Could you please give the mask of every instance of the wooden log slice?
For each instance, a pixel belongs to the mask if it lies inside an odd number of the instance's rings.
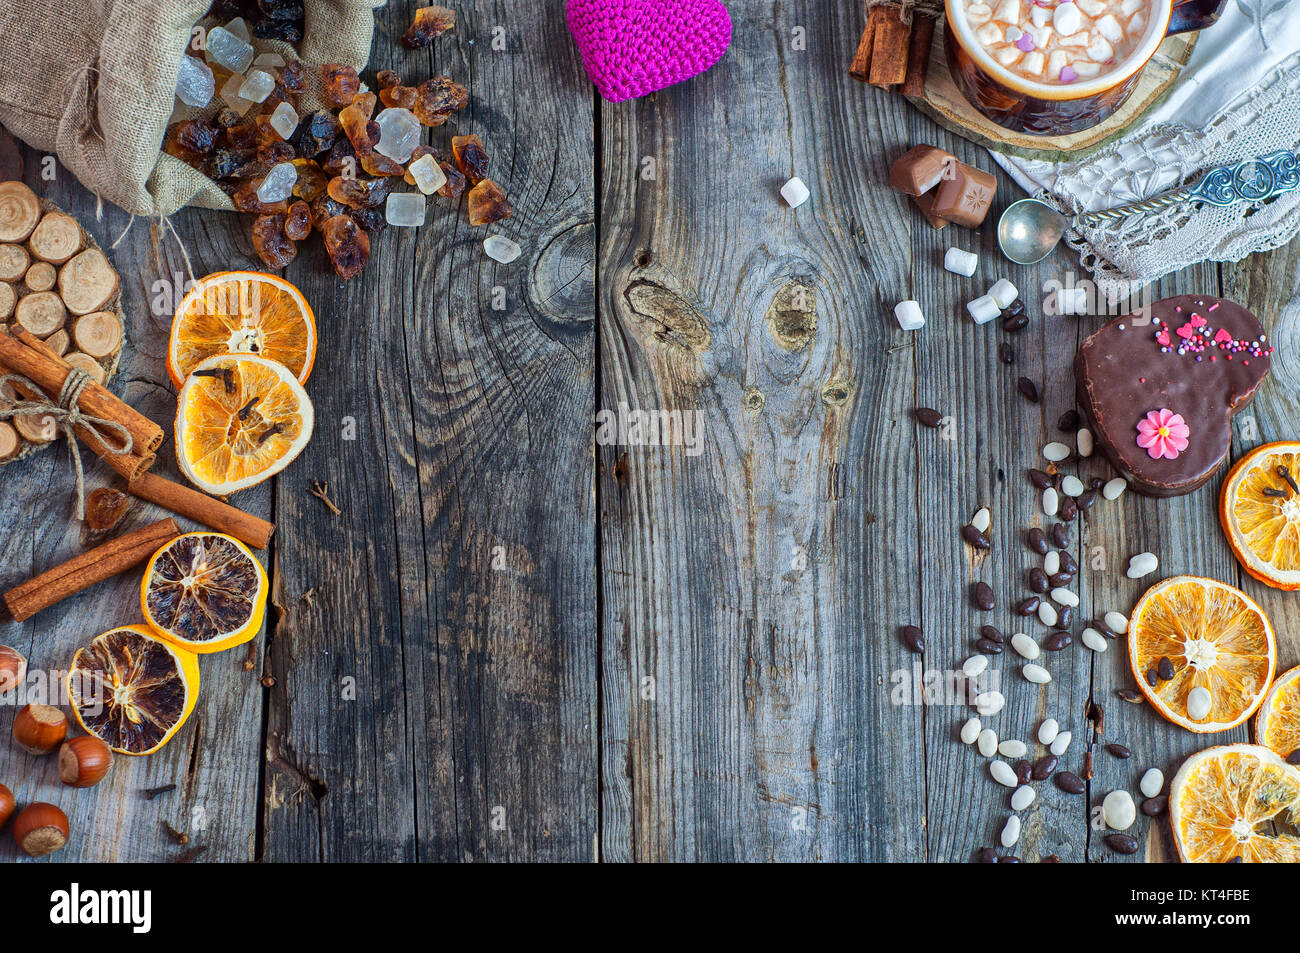
[[[113,298],[119,287],[118,276],[99,249],[91,248],[79,253],[64,265],[59,274],[58,280],[59,292],[69,311],[78,315],[101,309]]]
[[[35,194],[23,183],[16,181],[0,182],[0,242],[20,242],[26,240],[35,228],[41,218],[41,205]]]
[[[17,432],[11,424],[0,420],[0,460],[8,460],[12,458],[18,453],[22,442]]]
[[[34,335],[43,339],[64,326],[68,316],[63,301],[59,295],[51,291],[31,293],[19,300],[14,313],[14,320]]]
[[[33,255],[43,260],[56,264],[63,264],[82,248],[82,233],[80,225],[72,217],[60,212],[49,212],[41,220],[29,238],[28,245]]]
[[[57,270],[54,265],[46,261],[35,261],[27,270],[24,277],[24,283],[29,291],[35,292],[48,291],[54,288],[57,278]]]
[[[122,324],[116,313],[109,311],[95,311],[77,318],[73,328],[72,339],[78,349],[96,359],[103,359],[117,352],[121,345],[123,334]]]
[[[0,245],[0,281],[11,282],[18,281],[25,273],[30,262],[30,257],[26,248],[17,244],[7,243]]]

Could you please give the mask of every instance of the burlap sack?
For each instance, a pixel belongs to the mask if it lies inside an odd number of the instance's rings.
[[[177,71],[195,25],[210,7],[210,0],[3,0],[0,4],[0,123],[34,148],[57,153],[60,162],[95,194],[137,215],[167,215],[188,204],[231,210],[230,200],[211,180],[179,160],[159,151],[167,125],[174,112]],[[255,48],[298,57],[309,67],[331,61],[362,67],[368,59],[373,27],[373,11],[387,0],[305,0],[304,38],[295,52],[286,44],[253,38]],[[299,105],[303,112],[318,105],[308,95]]]

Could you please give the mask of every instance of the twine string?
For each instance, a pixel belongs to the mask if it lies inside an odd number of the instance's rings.
[[[75,428],[84,427],[87,441],[94,439],[106,453],[118,455],[130,454],[133,449],[133,439],[128,429],[117,421],[85,413],[79,406],[79,401],[86,387],[92,382],[92,378],[81,368],[72,368],[62,386],[57,400],[53,400],[42,388],[25,376],[14,374],[0,375],[0,391],[11,385],[36,394],[38,398],[18,400],[7,406],[0,406],[0,421],[20,416],[31,416],[52,419],[56,427],[64,432],[67,439],[76,480],[76,498],[75,513],[77,521],[84,519],[84,472]],[[118,435],[122,446],[116,446],[105,437],[106,431]]]

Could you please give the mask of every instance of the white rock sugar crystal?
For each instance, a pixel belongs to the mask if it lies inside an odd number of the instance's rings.
[[[241,116],[248,110],[252,103],[238,95],[238,91],[245,81],[243,74],[235,73],[224,83],[219,93],[220,97],[228,107]]]
[[[486,254],[495,261],[504,264],[508,264],[519,258],[522,252],[521,246],[504,236],[494,235],[484,239],[483,246]]]
[[[272,113],[269,120],[270,125],[278,132],[283,139],[288,140],[297,128],[299,118],[291,105],[287,102],[281,102]]]
[[[416,193],[393,193],[388,196],[385,208],[385,216],[388,223],[395,226],[416,227],[424,224],[426,209],[426,201],[423,195]]]
[[[215,94],[215,78],[210,66],[191,56],[183,55],[180,62],[176,87],[176,96],[187,105],[197,107],[207,106]]]
[[[216,27],[208,32],[205,47],[209,56],[220,65],[236,73],[243,73],[248,70],[255,53],[254,48],[246,41],[222,27]]]
[[[255,69],[249,71],[245,80],[238,93],[241,97],[253,103],[261,103],[267,99],[275,87],[275,78],[263,70]]]
[[[407,171],[415,181],[417,186],[424,195],[432,195],[446,183],[447,179],[446,174],[432,154],[426,154],[408,166]]]
[[[284,59],[280,54],[272,52],[258,54],[254,60],[252,65],[272,68],[277,69],[283,68],[286,64]]]
[[[419,121],[411,111],[404,108],[386,108],[379,113],[375,120],[380,129],[380,138],[375,147],[376,151],[400,164],[409,160],[414,149],[420,142],[421,128]]]
[[[245,42],[251,42],[251,35],[246,21],[241,17],[237,17],[224,25],[224,29]]]
[[[263,180],[256,193],[259,201],[265,204],[270,204],[288,199],[292,195],[292,191],[297,179],[297,170],[291,162],[281,162],[272,167]]]

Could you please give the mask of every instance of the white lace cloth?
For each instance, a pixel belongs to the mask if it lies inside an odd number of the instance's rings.
[[[1181,185],[1194,183],[1205,171],[1272,152],[1300,147],[1300,0],[1231,0],[1218,24],[1202,32],[1190,60],[1165,101],[1129,133],[1081,161],[1055,163],[992,155],[1024,189],[1069,213],[1110,208],[1151,197]],[[1244,204],[1222,209],[1207,205],[1183,206],[1074,229],[1066,238],[1101,285],[1117,285],[1132,290],[1182,267],[1206,260],[1231,261],[1287,243],[1300,229],[1300,193],[1299,189],[1256,207]]]

